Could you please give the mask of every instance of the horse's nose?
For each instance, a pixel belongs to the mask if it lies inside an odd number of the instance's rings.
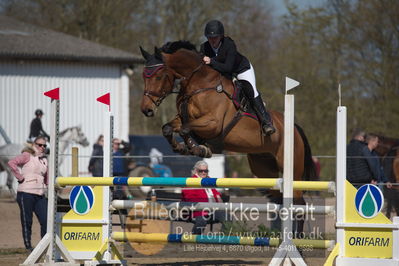
[[[85,148],[86,147],[89,146],[90,142],[86,139],[88,138],[85,138],[82,144]]]
[[[154,111],[153,110],[148,108],[149,109],[146,109],[142,112],[148,117],[153,117],[154,115]]]

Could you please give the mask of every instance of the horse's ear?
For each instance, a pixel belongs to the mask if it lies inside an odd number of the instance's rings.
[[[157,48],[155,45],[154,50],[154,54],[157,59],[162,60],[162,52],[160,48]]]
[[[140,46],[140,49],[141,53],[145,60],[148,60],[149,59],[151,55],[147,52]]]

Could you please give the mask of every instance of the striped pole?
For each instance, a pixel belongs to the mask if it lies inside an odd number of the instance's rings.
[[[93,186],[112,186],[116,185],[135,186],[155,186],[178,187],[207,188],[242,188],[246,189],[265,188],[280,190],[281,179],[257,178],[202,178],[180,177],[171,177],[167,178],[153,177],[57,177],[57,185],[62,186],[76,186],[80,185]],[[322,181],[294,181],[294,189],[297,190],[322,191],[335,191],[335,187],[334,182]]]

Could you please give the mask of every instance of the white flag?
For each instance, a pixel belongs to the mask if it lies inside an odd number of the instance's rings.
[[[296,87],[301,84],[297,81],[288,77],[286,77],[286,92],[291,89]]]

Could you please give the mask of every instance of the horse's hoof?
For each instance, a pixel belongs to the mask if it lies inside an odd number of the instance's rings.
[[[173,146],[173,151],[176,153],[178,153],[182,155],[188,155],[189,153],[186,145],[182,142],[180,143],[178,143],[174,148]]]
[[[198,147],[200,151],[200,157],[206,158],[210,158],[212,157],[212,153],[210,149],[206,146],[202,145],[199,145]]]

